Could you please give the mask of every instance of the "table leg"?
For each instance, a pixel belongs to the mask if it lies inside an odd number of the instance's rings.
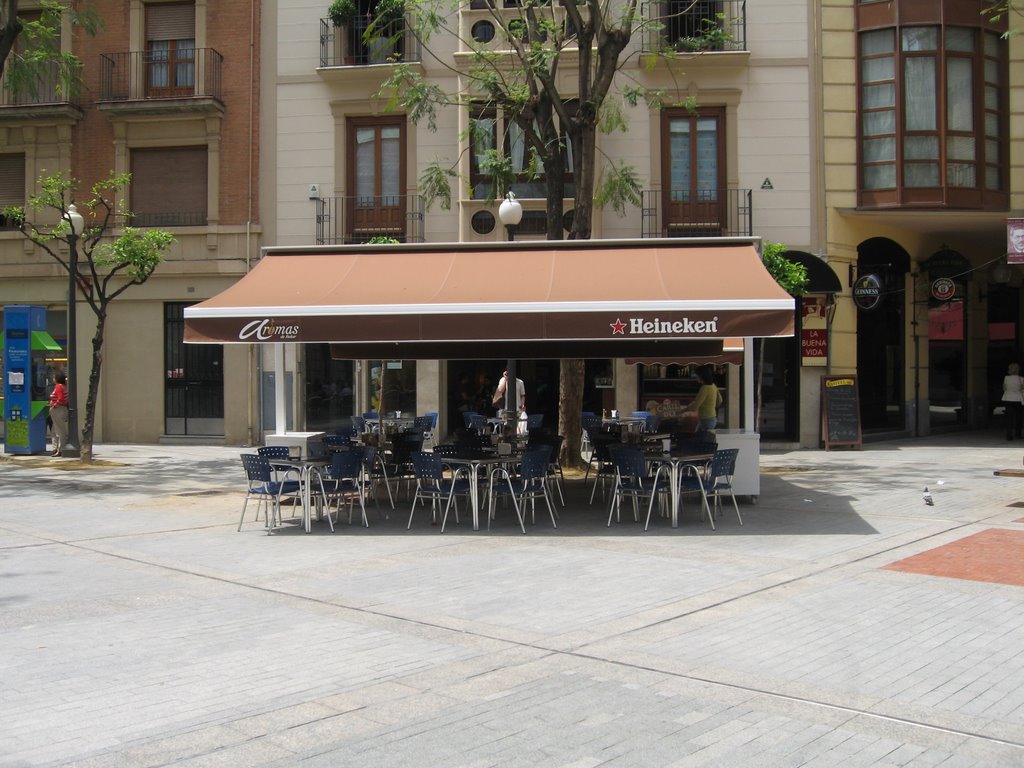
[[[470,496],[472,511],[472,523],[474,532],[479,530],[479,490],[478,475],[479,465],[475,464],[470,464]]]
[[[671,525],[673,529],[678,527],[680,497],[679,486],[681,467],[679,462],[672,461],[671,466],[671,471],[670,475],[672,484],[671,491],[672,502],[671,519]]]

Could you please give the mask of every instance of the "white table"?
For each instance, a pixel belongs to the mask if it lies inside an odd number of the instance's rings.
[[[469,471],[470,495],[473,531],[479,530],[479,511],[480,507],[479,492],[479,472],[482,467],[497,467],[518,459],[516,455],[492,455],[491,456],[472,458],[446,456],[441,458],[443,462],[450,465],[467,467]]]
[[[671,517],[671,526],[677,529],[679,522],[680,492],[679,487],[683,471],[689,469],[699,476],[705,469],[714,454],[697,454],[645,453],[645,458],[649,461],[666,464],[670,467]],[[707,501],[706,496],[702,495],[702,501],[710,519],[712,529],[714,529],[714,520]]]
[[[331,464],[332,460],[328,458],[306,459],[275,459],[271,462],[275,466],[287,467],[298,471],[300,476],[301,499],[303,510],[303,525],[306,533],[311,533],[312,490],[311,486],[313,473]]]

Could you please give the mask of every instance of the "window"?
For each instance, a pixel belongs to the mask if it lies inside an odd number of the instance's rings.
[[[2,213],[4,208],[10,206],[25,206],[25,154],[18,154],[0,154],[0,229],[10,229],[13,225]]]
[[[662,22],[665,26],[665,41],[668,45],[684,51],[703,50],[722,50],[728,40],[728,36],[724,29],[723,4],[722,0],[669,0],[661,7]]]
[[[663,167],[662,174],[666,188],[663,197],[663,217],[669,235],[720,235],[724,226],[725,181],[723,156],[724,142],[724,111],[720,109],[709,109],[693,114],[685,110],[667,110],[664,114],[662,128]]]
[[[373,237],[393,237],[400,240],[405,238],[406,197],[404,193],[405,174],[405,117],[385,118],[351,118],[348,127],[348,188],[354,193],[347,199],[346,222],[346,234],[350,242],[362,242]]]
[[[193,4],[160,4],[146,4],[146,57],[147,97],[171,97],[188,96],[194,94],[195,78],[195,8]]]
[[[547,197],[546,175],[539,158],[534,159],[534,152],[522,127],[511,121],[505,121],[494,107],[477,107],[472,111],[470,137],[470,184],[473,199],[492,199],[500,196],[495,184],[495,180],[488,166],[491,151],[500,146],[502,157],[509,160],[513,177],[510,189],[520,199],[542,199]],[[572,149],[567,135],[561,131],[560,138],[565,174],[564,198],[571,198],[575,196]],[[571,112],[577,106],[574,101],[567,104]],[[503,138],[499,144],[499,133]]]
[[[922,24],[890,27],[861,32],[859,39],[860,103],[860,197],[862,205],[924,205],[944,207],[1003,207],[1006,203],[1006,45],[997,32],[969,26],[946,26]]]
[[[142,227],[203,226],[207,225],[207,146],[203,146],[150,149],[132,149],[130,157],[131,168],[130,207],[133,213],[132,225]]]

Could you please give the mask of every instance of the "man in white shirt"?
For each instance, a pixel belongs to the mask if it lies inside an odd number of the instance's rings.
[[[527,418],[525,385],[523,381],[517,377],[516,382],[516,387],[518,399],[519,420],[517,426],[517,433],[522,434],[526,433]],[[492,404],[500,410],[504,408],[505,396],[507,390],[508,376],[508,372],[506,369],[503,373],[492,398]]]

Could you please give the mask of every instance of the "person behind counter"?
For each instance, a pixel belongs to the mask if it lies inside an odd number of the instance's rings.
[[[701,385],[695,398],[683,413],[688,414],[696,414],[699,421],[698,433],[714,429],[717,425],[717,411],[722,402],[722,396],[713,380],[713,369],[709,366],[702,366],[695,372]]]

